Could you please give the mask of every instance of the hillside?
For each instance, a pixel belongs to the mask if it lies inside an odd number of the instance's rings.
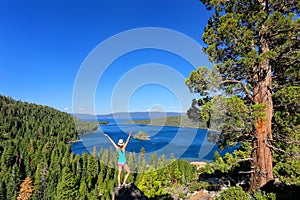
[[[171,126],[182,127],[201,128],[207,128],[205,123],[201,122],[194,121],[188,118],[187,115],[183,115],[179,116],[171,116],[163,118],[156,118],[149,120],[131,120],[126,123],[143,124],[159,126]]]
[[[68,114],[49,107],[30,103],[13,100],[12,98],[0,95],[0,158],[1,162],[0,173],[0,199],[16,199],[18,193],[20,189],[20,183],[27,177],[36,182],[34,195],[36,199],[40,199],[41,195],[50,196],[54,197],[56,194],[57,181],[62,177],[61,170],[68,166],[66,162],[70,163],[69,158],[75,159],[71,154],[70,147],[67,142],[76,140],[79,133],[89,132],[97,129],[99,123],[89,123],[75,118]],[[45,180],[41,182],[37,180]],[[45,187],[43,189],[38,187]]]

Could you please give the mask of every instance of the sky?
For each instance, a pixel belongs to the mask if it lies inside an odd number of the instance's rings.
[[[0,94],[19,100],[52,107],[65,112],[76,113],[105,114],[115,112],[152,111],[185,112],[190,106],[195,94],[191,94],[184,82],[191,72],[199,66],[212,66],[206,55],[198,48],[205,45],[201,38],[210,14],[199,0],[30,0],[0,0]]]

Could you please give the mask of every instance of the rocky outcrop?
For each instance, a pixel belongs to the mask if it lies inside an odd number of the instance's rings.
[[[135,139],[142,140],[150,140],[150,137],[146,132],[140,131],[132,137]]]
[[[189,199],[192,200],[214,200],[214,197],[216,194],[212,192],[208,192],[207,190],[199,190],[201,191],[197,191],[192,194]]]
[[[190,164],[195,165],[197,169],[204,168],[207,164],[207,162],[203,162],[199,161],[200,162],[193,161],[195,162],[190,162]]]
[[[114,190],[112,196],[112,200],[148,200],[148,197],[133,183],[128,183],[130,184],[123,185],[119,187],[114,188]]]

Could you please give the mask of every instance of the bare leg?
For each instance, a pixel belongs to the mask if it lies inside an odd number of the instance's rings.
[[[128,165],[126,164],[125,163],[124,168],[126,171],[127,172],[125,177],[124,180],[123,184],[126,184],[126,182],[128,178],[130,173],[130,169]]]
[[[120,164],[118,167],[118,186],[121,186],[121,177],[122,171],[122,167]]]

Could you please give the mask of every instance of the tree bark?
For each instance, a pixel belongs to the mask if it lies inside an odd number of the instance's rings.
[[[253,78],[255,83],[253,91],[253,99],[256,104],[260,104],[266,107],[261,110],[264,116],[258,118],[256,124],[255,123],[256,139],[252,145],[254,151],[252,151],[252,155],[254,167],[254,172],[252,175],[252,181],[250,185],[250,190],[255,190],[258,186],[259,188],[265,185],[268,181],[273,180],[273,176],[272,155],[270,147],[269,142],[272,138],[272,126],[273,109],[272,94],[270,89],[272,81],[271,70],[271,66],[268,58],[264,57],[254,69],[254,74]],[[260,55],[265,52],[269,51],[269,46],[267,41],[263,34],[260,34]],[[264,27],[262,25],[262,30]]]

